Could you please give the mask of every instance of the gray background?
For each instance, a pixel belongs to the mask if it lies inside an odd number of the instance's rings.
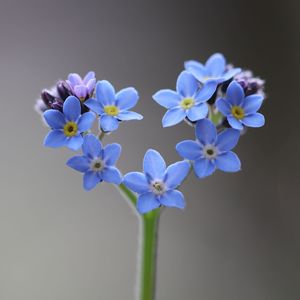
[[[140,169],[144,152],[151,147],[161,151],[169,164],[179,159],[174,149],[175,143],[194,136],[192,130],[184,124],[163,130],[160,122],[165,110],[154,103],[150,97],[156,90],[168,87],[173,88],[184,61],[193,58],[203,61],[212,53],[221,51],[234,65],[251,68],[258,75],[266,79],[268,97],[263,108],[267,123],[263,129],[249,130],[236,149],[242,161],[242,172],[235,174],[218,173],[200,182],[192,175],[182,187],[188,205],[184,212],[166,208],[161,219],[158,263],[157,300],[203,299],[208,300],[300,300],[299,268],[300,210],[298,191],[299,183],[299,7],[296,1],[60,1],[1,1],[0,6],[1,134],[0,229],[0,300],[60,300],[133,299],[136,266],[137,218],[113,187],[105,184],[88,193],[81,188],[81,175],[63,165],[72,154],[69,150],[43,149],[42,142],[47,130],[40,122],[32,107],[42,88],[51,86],[59,78],[65,78],[70,71],[82,74],[95,69],[98,79],[108,79],[118,88],[133,85],[139,90],[141,98],[136,110],[146,116],[142,122],[129,122],[108,138],[105,142],[117,141],[123,145],[123,153],[118,166],[125,172]]]

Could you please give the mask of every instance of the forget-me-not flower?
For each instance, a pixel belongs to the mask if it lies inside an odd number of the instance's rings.
[[[84,141],[82,146],[83,156],[76,156],[70,159],[67,163],[68,166],[80,172],[84,173],[83,178],[83,186],[85,190],[90,190],[94,188],[99,182],[105,181],[109,183],[113,183],[119,185],[122,181],[122,176],[119,170],[115,166],[116,161],[119,159],[121,152],[121,146],[115,143],[106,145],[104,149],[99,139],[95,135],[89,134],[84,137]]]
[[[73,73],[69,74],[68,79],[66,81],[70,87],[74,95],[80,99],[82,101],[92,96],[96,83],[95,73],[91,71],[86,74],[86,76],[82,79],[79,74],[75,73]]]
[[[188,174],[191,165],[186,161],[182,161],[172,164],[167,168],[164,160],[160,154],[156,151],[151,149],[145,153],[143,165],[144,173],[138,172],[133,172],[129,173],[124,176],[124,184],[133,191],[139,194],[137,202],[137,208],[140,213],[144,214],[163,205],[169,207],[176,207],[182,209],[185,207],[185,202],[183,194],[176,189],[182,182]]]
[[[215,84],[215,89],[219,83],[220,84],[230,79],[242,70],[239,68],[232,68],[227,71],[225,57],[220,53],[216,53],[210,56],[204,65],[197,61],[192,60],[185,62],[184,66],[186,70],[190,72],[199,82],[203,84],[210,83]]]
[[[181,142],[176,145],[176,150],[180,156],[193,162],[194,170],[195,174],[200,178],[202,178],[210,175],[217,169],[227,172],[235,172],[240,170],[240,161],[236,154],[231,151],[236,145],[240,135],[240,131],[233,129],[227,129],[218,134],[215,125],[210,121],[206,119],[197,122],[195,132],[197,141],[187,140]]]
[[[115,131],[119,125],[119,121],[137,120],[141,120],[143,116],[135,112],[128,110],[135,106],[138,101],[139,97],[136,89],[131,87],[125,88],[116,93],[114,88],[110,82],[104,80],[98,82],[96,86],[96,99],[91,98],[87,100],[84,104],[89,108],[97,113],[100,117],[100,127],[102,131],[107,132]]]
[[[63,104],[63,112],[54,109],[50,109],[44,112],[43,116],[46,122],[52,129],[45,138],[44,143],[45,146],[55,148],[66,146],[72,150],[78,150],[81,146],[83,142],[82,133],[90,129],[92,125],[95,120],[95,114],[91,112],[87,112],[81,115],[81,105],[79,99],[74,96],[69,96]]]
[[[265,119],[263,115],[257,112],[261,106],[263,102],[263,96],[259,94],[255,94],[245,97],[244,91],[240,84],[235,81],[230,83],[227,89],[225,99],[221,98],[217,100],[216,105],[218,109],[223,115],[227,117],[227,120],[231,127],[235,129],[242,130],[244,127],[244,125],[248,127],[260,127],[264,125]]]
[[[188,71],[183,71],[178,77],[176,87],[176,91],[168,89],[164,89],[159,91],[153,95],[153,99],[159,104],[164,107],[168,109],[164,116],[162,121],[163,127],[171,126],[177,124],[187,117],[192,122],[202,119],[206,117],[208,113],[208,106],[206,102],[214,94],[215,90],[214,84],[209,83],[205,85],[200,89],[197,80]]]

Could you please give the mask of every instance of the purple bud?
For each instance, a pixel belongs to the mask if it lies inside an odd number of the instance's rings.
[[[60,99],[62,99],[64,102],[68,96],[72,95],[72,92],[69,86],[66,81],[62,81],[62,80],[58,82],[56,86],[58,95],[59,95]]]

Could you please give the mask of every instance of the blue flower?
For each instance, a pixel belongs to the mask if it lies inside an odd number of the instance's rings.
[[[119,170],[115,166],[116,161],[119,159],[121,152],[121,146],[118,144],[108,144],[104,149],[99,139],[95,135],[89,134],[84,137],[84,141],[82,146],[83,156],[75,156],[68,160],[67,165],[72,168],[80,172],[84,173],[83,178],[83,186],[85,190],[90,190],[94,188],[99,182],[105,181],[109,183],[113,183],[119,185],[122,181],[122,176]]]
[[[97,113],[100,117],[100,127],[102,131],[107,132],[115,131],[119,125],[119,121],[137,120],[141,120],[143,116],[135,112],[127,110],[136,105],[139,97],[137,91],[131,87],[123,89],[116,93],[114,87],[108,81],[104,80],[98,82],[96,86],[96,99],[88,99],[84,104],[89,108]]]
[[[132,172],[125,175],[124,180],[124,184],[133,191],[139,194],[137,202],[137,208],[140,213],[146,213],[163,205],[169,207],[176,207],[182,209],[185,207],[185,202],[183,194],[175,189],[180,185],[187,175],[191,165],[186,161],[181,161],[173,164],[166,168],[166,164],[163,158],[157,151],[150,149],[145,154],[143,165],[144,173],[136,172]]]
[[[66,146],[72,150],[78,150],[81,146],[83,142],[82,133],[90,129],[92,125],[95,120],[95,114],[91,112],[87,112],[81,115],[81,105],[79,100],[74,96],[69,96],[66,100],[63,105],[63,112],[54,109],[50,109],[44,112],[43,116],[46,122],[52,129],[44,139],[44,145],[48,147],[56,148]]]
[[[201,178],[211,175],[215,170],[216,168],[226,172],[235,172],[240,170],[240,161],[236,154],[229,150],[234,148],[238,141],[240,134],[239,130],[231,129],[227,129],[218,134],[216,128],[212,122],[206,119],[197,122],[195,130],[197,141],[187,140],[181,142],[176,145],[176,149],[180,156],[193,162],[194,170],[196,175]]]
[[[95,86],[96,82],[95,73],[91,71],[86,74],[86,76],[82,79],[77,73],[73,73],[69,74],[67,82],[71,89],[74,95],[77,97],[82,101],[92,96]]]
[[[223,115],[227,117],[228,122],[232,128],[240,130],[244,129],[244,125],[248,127],[260,127],[264,125],[265,119],[263,115],[257,112],[261,106],[263,101],[263,95],[255,94],[245,97],[243,88],[236,81],[232,81],[228,87],[226,93],[226,99],[221,98],[217,100],[216,105],[218,109]]]
[[[226,67],[226,61],[223,55],[219,53],[216,53],[210,56],[204,65],[199,62],[193,60],[185,62],[185,69],[188,71],[202,84],[211,83],[215,84],[215,88],[219,84],[220,84],[230,79],[242,70],[239,68],[232,68],[228,70]]]
[[[162,120],[163,127],[171,126],[179,123],[186,117],[193,122],[202,119],[206,117],[208,113],[208,106],[206,102],[213,95],[215,91],[215,84],[208,84],[204,85],[202,89],[199,89],[199,85],[197,81],[191,74],[186,71],[184,71],[178,76],[176,88],[176,91],[166,89],[158,91],[157,93],[153,95],[153,99],[159,104],[164,107],[168,109]]]

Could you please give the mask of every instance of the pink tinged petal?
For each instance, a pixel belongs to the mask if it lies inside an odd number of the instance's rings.
[[[135,192],[139,194],[144,194],[142,193],[150,192],[150,187],[146,177],[145,174],[144,174],[140,172],[130,172],[124,176],[124,184],[130,189]]]
[[[196,160],[200,158],[202,149],[199,143],[195,141],[190,140],[186,140],[181,142],[176,145],[176,150],[181,157],[187,159],[192,160]]]
[[[159,91],[153,95],[153,99],[160,105],[168,109],[179,106],[182,98],[177,92],[169,89],[165,89]]]
[[[225,116],[229,115],[230,113],[231,115],[231,107],[230,103],[226,100],[222,98],[219,98],[216,102],[216,106],[219,111]]]
[[[66,145],[67,138],[61,130],[51,130],[47,135],[44,140],[44,146],[48,147],[55,148],[61,147]]]
[[[238,120],[232,116],[228,116],[227,119],[229,123],[229,125],[233,128],[238,130],[242,130],[244,127],[242,123],[240,123],[242,122]]]
[[[60,111],[52,109],[51,109],[44,112],[43,116],[46,122],[51,128],[56,129],[62,129],[64,126],[66,122],[65,117]]]
[[[265,119],[263,115],[259,113],[256,113],[245,116],[242,120],[242,122],[245,126],[257,128],[255,127],[262,127],[265,123]]]
[[[86,84],[91,80],[95,80],[95,72],[91,71],[89,72],[88,72],[85,76],[83,80],[83,83]]]
[[[115,143],[114,143],[106,146],[103,151],[103,158],[105,162],[106,165],[110,166],[115,165],[121,154],[121,147],[119,144]]]
[[[83,177],[83,186],[86,191],[88,191],[96,187],[96,186],[100,181],[101,183],[101,179],[96,172],[92,171],[89,171],[85,173]]]
[[[83,143],[83,139],[81,135],[79,133],[78,135],[68,138],[67,141],[66,146],[70,149],[74,151],[76,151],[80,149]]]
[[[186,116],[186,112],[181,108],[175,108],[168,110],[165,114],[162,120],[162,123],[163,127],[169,127],[177,124],[181,122]]]
[[[229,85],[226,92],[226,100],[230,102],[230,104],[235,105],[240,105],[242,102],[244,98],[244,91],[240,84],[239,85],[236,81],[232,81]]]
[[[155,209],[159,207],[160,205],[160,203],[157,198],[153,193],[149,192],[150,193],[145,193],[139,196],[137,202],[137,210],[142,214],[146,213]]]
[[[86,86],[84,85],[77,85],[76,87],[75,85],[74,91],[75,95],[79,98],[81,99],[82,98],[86,98],[86,97],[88,94],[88,90]]]
[[[166,164],[163,158],[158,151],[151,149],[149,149],[146,153],[144,157],[143,164],[143,169],[145,174],[150,176],[153,180],[157,179],[162,180],[165,173],[166,168]]]
[[[138,93],[136,89],[132,87],[131,87],[120,90],[116,95],[116,104],[119,108],[121,110],[127,110],[133,107],[137,104],[139,97]]]
[[[175,207],[180,209],[184,209],[186,205],[183,194],[179,191],[175,190],[170,190],[162,195],[159,200],[161,204],[167,207]]]
[[[82,84],[82,80],[80,76],[76,73],[71,73],[70,75],[69,73],[68,80],[69,82],[72,88],[73,88],[77,85]]]
[[[115,90],[111,83],[105,80],[101,80],[103,81],[99,81],[96,86],[96,95],[97,99],[103,106],[107,105],[111,105],[115,104]]]
[[[212,144],[216,141],[217,135],[217,131],[215,125],[210,121],[206,119],[204,119],[197,122],[195,132],[196,132],[196,136],[200,142],[200,143],[204,145],[208,144]]]
[[[91,96],[96,84],[96,79],[91,79],[91,81],[90,79],[86,85],[86,88],[87,86],[89,96]]]
[[[201,103],[199,104],[194,106],[190,109],[187,112],[187,117],[188,117],[190,121],[194,122],[195,121],[199,121],[197,120],[204,119],[208,114],[208,105],[205,103]]]
[[[74,96],[69,96],[66,100],[63,105],[63,112],[65,116],[69,121],[74,121],[75,123],[78,119],[81,113],[81,105],[79,99]]]
[[[210,175],[215,171],[215,166],[213,162],[207,159],[203,158],[194,162],[194,171],[197,177],[202,178],[206,177]]]
[[[80,132],[84,132],[88,130],[92,127],[93,123],[95,120],[95,114],[91,112],[87,112],[83,114],[82,114],[79,119],[78,122],[78,131]]]
[[[240,170],[241,168],[241,164],[239,159],[237,155],[233,152],[229,151],[230,152],[227,152],[218,156],[215,161],[216,167],[221,170],[227,172],[236,172]]]
[[[238,142],[240,135],[240,131],[235,129],[229,129],[231,128],[224,130],[218,135],[216,145],[219,149],[221,151],[228,151],[234,148]]]
[[[199,87],[198,83],[194,76],[190,73],[187,71],[183,71],[178,77],[176,87],[177,92],[183,97],[192,97],[197,91]]]
[[[165,176],[165,181],[164,179],[166,186],[170,189],[174,189],[178,187],[186,177],[188,175],[190,168],[190,163],[186,161],[181,161],[176,163],[172,164],[167,168]]]

